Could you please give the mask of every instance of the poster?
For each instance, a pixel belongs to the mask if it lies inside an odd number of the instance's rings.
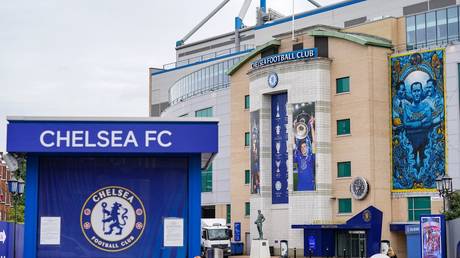
[[[444,219],[439,215],[432,216],[420,216],[421,240],[421,246],[422,258],[444,258],[444,251],[445,253],[444,244],[444,229],[445,231],[444,223]]]
[[[272,128],[271,132],[272,138],[272,204],[277,204],[288,203],[288,181],[287,162],[288,158],[287,145],[288,134],[287,123],[288,118],[286,106],[287,102],[287,93],[281,93],[283,94],[272,95],[271,104],[271,114]]]
[[[250,153],[251,151],[251,194],[260,194],[260,119],[259,121],[260,115],[260,111],[258,110],[250,113],[251,130],[250,134],[251,140]]]
[[[316,144],[315,121],[315,103],[299,103],[297,104],[293,104],[293,143],[294,141],[293,150],[293,164],[294,186],[294,191],[311,191],[315,190],[315,182],[316,168],[315,164],[316,158]]]
[[[445,112],[445,80],[444,75],[445,51],[441,49],[395,56],[391,57],[391,96],[392,158],[392,191],[398,192],[436,190],[435,178],[446,174],[446,147]]]
[[[59,217],[41,217],[40,220],[40,245],[58,245],[60,244],[61,224],[61,218]]]
[[[184,220],[181,218],[165,218],[164,221],[164,237],[163,239],[165,248],[166,247],[182,247],[184,244]]]

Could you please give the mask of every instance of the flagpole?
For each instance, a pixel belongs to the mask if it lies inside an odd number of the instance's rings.
[[[294,17],[295,19],[294,12],[294,0],[292,0],[292,23],[291,21],[292,29],[292,41],[295,41],[295,21]]]

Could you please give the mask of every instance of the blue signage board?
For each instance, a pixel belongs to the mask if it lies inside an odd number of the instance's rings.
[[[187,122],[91,122],[27,121],[9,121],[7,139],[7,152],[56,153],[172,153],[217,153],[217,144],[218,135],[217,122],[199,123]]]
[[[239,222],[235,222],[234,225],[234,241],[237,242],[241,241],[241,223]]]
[[[279,204],[288,203],[288,179],[287,164],[288,156],[287,145],[288,135],[287,120],[288,120],[286,104],[287,104],[287,93],[281,93],[283,94],[272,95],[272,117],[271,115],[272,123],[272,199],[272,204]]]
[[[256,61],[251,63],[252,70],[253,69],[260,68],[268,65],[285,62],[298,60],[315,58],[318,56],[318,52],[317,48],[308,48],[310,49],[305,49],[277,54],[262,58]]]

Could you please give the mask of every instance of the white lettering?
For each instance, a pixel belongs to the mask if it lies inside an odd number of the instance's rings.
[[[152,141],[156,141],[158,139],[154,136],[158,133],[157,132],[156,130],[152,130],[150,131],[145,131],[145,146],[148,147],[149,147],[150,142]]]
[[[97,142],[97,146],[102,147],[108,147],[110,143],[109,138],[108,139],[109,132],[103,130],[98,132],[97,137],[99,141]]]
[[[173,135],[172,134],[170,131],[164,130],[162,131],[158,134],[158,142],[161,147],[170,147],[172,145],[171,141],[167,142],[167,143],[163,141],[163,135],[165,135],[165,134],[169,136]]]
[[[134,144],[135,147],[138,147],[138,144],[135,136],[133,132],[133,131],[130,130],[128,133],[125,141],[123,147],[126,147],[129,143]]]
[[[57,135],[56,139],[57,143],[56,146],[59,147],[61,146],[61,141],[64,141],[66,147],[70,147],[70,135],[71,137],[70,131],[66,131],[65,133],[65,137],[62,137],[61,135],[61,131],[57,131]]]
[[[83,131],[72,131],[72,147],[82,147],[84,146],[82,142],[80,141],[83,141]]]
[[[118,142],[122,140],[121,134],[124,132],[116,130],[118,131],[112,131],[111,134],[111,147],[121,147],[123,146],[122,143]]]
[[[53,136],[56,134],[53,131],[47,130],[43,132],[42,132],[40,136],[40,141],[41,145],[47,148],[52,147],[53,147],[55,143],[52,141],[48,143],[45,142],[45,136],[48,135]]]
[[[90,143],[90,142],[89,138],[90,140],[89,132],[87,131],[85,131],[85,147],[96,147],[96,144],[94,143]]]

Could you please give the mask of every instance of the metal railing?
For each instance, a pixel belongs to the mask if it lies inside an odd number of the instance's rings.
[[[188,59],[170,63],[163,65],[163,70],[168,70],[184,66],[191,64],[200,62],[211,59],[240,52],[240,51],[244,51],[249,50],[254,48],[254,44],[245,44],[240,46],[239,50],[238,51],[235,47],[231,48],[225,49],[199,56],[190,58]]]

